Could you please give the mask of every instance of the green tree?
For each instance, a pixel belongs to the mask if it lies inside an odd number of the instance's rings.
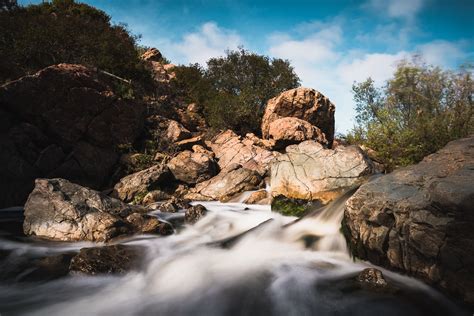
[[[356,103],[356,125],[347,136],[348,142],[366,145],[376,151],[381,161],[390,169],[418,162],[425,156],[438,150],[451,140],[464,137],[474,132],[474,109],[473,104],[474,86],[472,78],[472,67],[466,66],[455,72],[427,65],[415,60],[410,62],[404,61],[399,64],[392,78],[381,88],[377,88],[371,79],[353,85],[354,99]]]
[[[64,63],[77,63],[95,67],[133,81],[143,86],[151,85],[151,76],[140,59],[136,45],[138,37],[132,35],[124,24],[113,25],[106,13],[91,6],[71,0],[56,0],[36,5],[31,5],[13,10],[0,10],[0,82],[11,80],[53,64]]]
[[[286,90],[299,86],[299,79],[288,61],[280,59],[272,59],[266,56],[259,55],[241,48],[235,51],[227,51],[226,56],[210,59],[207,63],[207,69],[197,65],[183,66],[176,68],[176,78],[173,83],[180,91],[184,91],[189,101],[197,102],[203,105],[206,118],[211,127],[218,129],[232,129],[238,133],[243,134],[249,132],[260,133],[260,121],[265,104],[267,100]]]

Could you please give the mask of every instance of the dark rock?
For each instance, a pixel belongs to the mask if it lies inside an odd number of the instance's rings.
[[[72,258],[69,269],[73,273],[79,273],[95,275],[98,274],[120,274],[125,273],[133,269],[138,268],[143,252],[142,248],[124,245],[114,245],[110,246],[107,246],[91,248],[82,248],[78,254]]]
[[[358,274],[357,279],[358,283],[360,284],[362,288],[373,290],[382,290],[387,288],[388,284],[380,270],[373,268],[366,268]]]
[[[190,224],[194,224],[195,223],[207,214],[207,209],[202,205],[201,204],[197,204],[197,205],[192,206],[185,211],[185,222]]]
[[[466,303],[474,303],[474,145],[474,136],[451,142],[438,152],[427,157],[419,164],[396,170],[392,173],[378,178],[364,185],[346,202],[343,223],[343,230],[354,255],[391,269],[399,270],[422,279],[452,294],[461,297]]]

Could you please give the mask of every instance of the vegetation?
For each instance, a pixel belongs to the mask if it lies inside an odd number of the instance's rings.
[[[310,211],[313,206],[313,202],[304,200],[287,198],[287,197],[280,195],[274,198],[273,198],[271,206],[272,211],[280,213],[286,216],[292,216],[301,217],[305,215]]]
[[[299,86],[299,79],[287,60],[277,59],[272,59],[266,56],[258,55],[241,48],[236,51],[227,51],[227,56],[209,59],[206,69],[197,64],[177,67],[176,72],[176,78],[172,83],[175,89],[184,93],[189,102],[196,102],[202,105],[208,123],[215,129],[232,129],[238,133],[243,134],[250,132],[259,133],[261,116],[266,101],[284,91]]]
[[[86,4],[76,2],[72,0],[55,0],[37,5],[31,5],[24,7],[17,6],[15,1],[2,0],[0,7],[0,82],[15,79],[23,75],[35,72],[47,66],[60,63],[77,63],[95,67],[132,81],[141,87],[148,87],[152,82],[151,75],[139,58],[139,52],[136,46],[138,37],[131,34],[124,24],[115,25],[111,24],[110,17],[104,12]]]
[[[474,112],[473,101],[474,89],[471,67],[463,67],[457,72],[443,70],[437,67],[430,66],[415,60],[409,62],[405,61],[399,64],[392,79],[388,80],[383,88],[376,88],[374,83],[370,78],[363,82],[354,84],[353,90],[357,113],[356,120],[357,124],[347,137],[347,141],[351,143],[362,144],[376,151],[379,158],[389,170],[420,161],[423,157],[436,151],[452,140],[466,136],[474,132]]]

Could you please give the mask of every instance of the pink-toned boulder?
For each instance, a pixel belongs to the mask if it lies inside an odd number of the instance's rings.
[[[328,142],[324,133],[320,129],[306,121],[293,117],[284,117],[276,120],[270,123],[269,130],[269,138],[275,140],[275,148],[284,148],[289,145],[301,143],[306,140],[314,140],[326,146]]]
[[[324,133],[328,142],[328,146],[331,147],[334,136],[334,120],[335,106],[329,99],[319,92],[313,89],[307,88],[297,88],[283,92],[278,96],[269,100],[266,107],[262,121],[262,137],[267,140],[270,136],[270,124],[278,119],[286,117],[295,117],[308,122],[317,127]]]

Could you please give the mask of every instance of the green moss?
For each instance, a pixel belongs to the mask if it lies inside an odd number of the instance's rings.
[[[292,199],[282,196],[278,196],[273,199],[271,206],[272,211],[280,213],[286,216],[292,216],[301,217],[308,213],[312,205],[312,203],[308,201],[304,200]]]

